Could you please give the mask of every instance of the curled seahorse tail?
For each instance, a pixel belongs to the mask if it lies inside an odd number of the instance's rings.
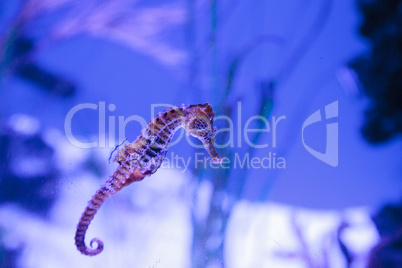
[[[75,244],[80,252],[85,255],[92,256],[97,255],[102,252],[103,248],[103,243],[100,239],[96,238],[92,239],[90,243],[90,247],[95,241],[97,244],[97,248],[93,249],[89,248],[85,245],[85,235],[88,228],[96,213],[105,200],[110,196],[105,190],[105,186],[102,186],[96,193],[89,202],[84,212],[81,217],[77,227],[75,238]]]
[[[119,166],[119,167],[109,179],[105,182],[88,203],[88,204],[78,223],[75,238],[75,244],[80,252],[85,255],[92,256],[97,255],[103,251],[103,242],[97,238],[93,238],[90,243],[90,248],[94,242],[98,245],[96,249],[88,248],[85,244],[85,238],[86,232],[92,220],[102,204],[112,195],[133,182],[141,180],[146,176],[139,172],[129,172],[127,167],[123,166]]]

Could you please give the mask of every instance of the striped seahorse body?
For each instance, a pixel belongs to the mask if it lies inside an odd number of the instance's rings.
[[[89,202],[78,224],[75,239],[75,243],[80,253],[90,256],[98,255],[103,249],[103,242],[97,238],[91,239],[90,246],[92,247],[93,242],[97,242],[97,249],[91,249],[85,245],[85,235],[90,223],[98,210],[105,200],[110,196],[133,182],[141,180],[157,171],[166,155],[172,138],[177,129],[181,127],[185,128],[187,134],[197,137],[201,141],[211,157],[212,161],[217,162],[221,160],[215,149],[213,144],[215,139],[216,129],[213,125],[214,112],[209,104],[206,104],[174,106],[158,114],[142,131],[140,136],[133,142],[124,146],[118,153],[114,159],[119,165],[116,170],[95,194]]]

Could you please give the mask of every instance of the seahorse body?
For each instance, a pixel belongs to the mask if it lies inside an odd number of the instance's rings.
[[[174,106],[158,114],[142,131],[141,135],[133,142],[124,146],[118,153],[114,159],[119,165],[116,170],[94,195],[88,204],[78,223],[75,238],[75,243],[78,249],[81,253],[89,256],[93,256],[102,252],[103,248],[103,242],[97,238],[91,240],[90,245],[92,247],[93,242],[97,242],[97,248],[93,249],[89,248],[85,245],[85,235],[90,223],[98,210],[108,197],[135,181],[140,181],[146,177],[156,172],[165,157],[172,138],[178,128],[184,127],[188,134],[198,138],[203,144],[214,162],[220,162],[221,160],[213,145],[215,139],[216,129],[213,125],[214,112],[209,104],[206,104]]]

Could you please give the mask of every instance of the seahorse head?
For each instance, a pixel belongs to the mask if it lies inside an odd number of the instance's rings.
[[[221,162],[221,159],[217,153],[214,147],[215,138],[217,130],[213,125],[213,119],[215,114],[210,105],[208,103],[201,105],[189,105],[186,110],[187,114],[186,118],[184,122],[184,127],[189,135],[193,136],[199,139],[203,144],[205,148],[210,155],[213,162]]]

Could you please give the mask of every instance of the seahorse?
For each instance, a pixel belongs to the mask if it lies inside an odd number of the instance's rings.
[[[214,146],[215,137],[217,130],[213,125],[213,119],[215,114],[211,106],[207,103],[204,104],[175,106],[159,113],[141,132],[141,133],[134,142],[124,145],[116,155],[114,159],[119,165],[115,171],[106,181],[95,194],[89,202],[78,223],[75,238],[75,244],[78,250],[84,255],[93,256],[97,255],[103,251],[104,245],[100,239],[94,237],[90,242],[90,248],[86,246],[85,241],[86,232],[92,220],[102,204],[112,195],[119,191],[124,187],[134,182],[140,181],[154,173],[160,167],[170,145],[171,139],[178,128],[183,127],[186,131],[188,135],[192,135],[200,140],[211,157],[211,161],[217,163],[222,162]],[[97,245],[97,248],[92,248],[94,241]]]

